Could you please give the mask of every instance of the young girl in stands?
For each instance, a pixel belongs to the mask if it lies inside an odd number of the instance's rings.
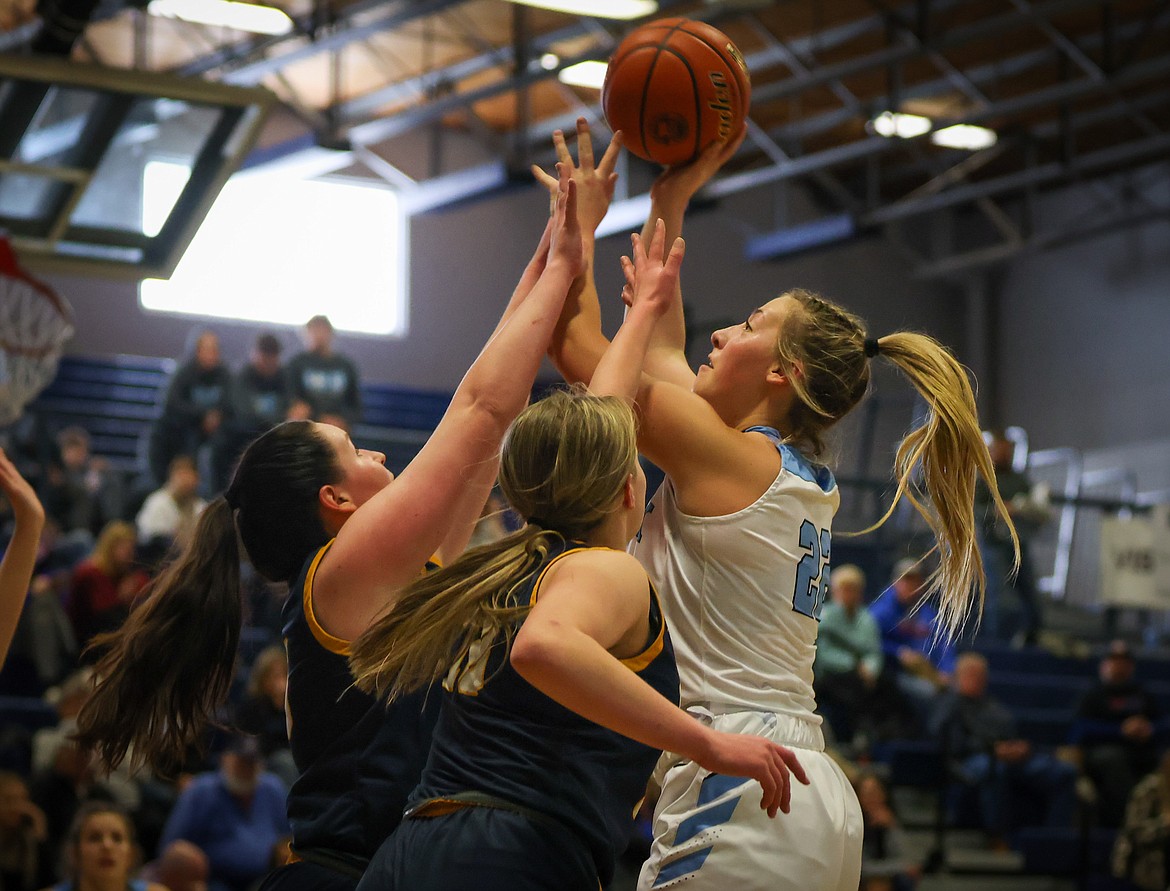
[[[854,791],[824,748],[811,685],[818,616],[827,591],[832,519],[840,499],[832,472],[820,462],[827,430],[862,399],[870,382],[870,363],[884,357],[903,372],[930,406],[929,418],[902,441],[896,457],[897,499],[908,497],[937,536],[940,564],[929,585],[939,596],[943,633],[954,636],[981,602],[983,582],[973,511],[975,479],[994,480],[966,373],[944,347],[925,335],[901,332],[871,339],[861,320],[820,296],[797,288],[747,313],[744,323],[714,332],[709,360],[695,375],[685,361],[681,294],[657,326],[637,393],[640,450],[667,473],[650,506],[635,553],[662,594],[663,610],[674,636],[684,706],[719,730],[762,734],[795,748],[811,784],[793,788],[792,820],[766,820],[743,800],[759,794],[748,779],[711,773],[690,757],[663,757],[651,857],[643,869],[639,888],[856,890],[860,873],[862,818]],[[589,271],[577,298],[568,300],[553,355],[568,380],[588,379],[606,347],[595,288]],[[714,145],[690,165],[665,171],[652,188],[651,219],[663,218],[669,236],[678,234],[688,200],[739,145]],[[580,219],[587,234],[600,222],[612,191],[612,146],[595,169],[587,126],[578,124]],[[562,171],[573,164],[562,136],[556,139]]]
[[[102,679],[79,719],[80,738],[112,766],[132,752],[134,759],[165,769],[180,761],[188,747],[201,741],[205,728],[227,695],[241,622],[238,536],[251,563],[265,579],[290,582],[283,632],[289,656],[287,699],[292,750],[300,775],[287,800],[297,862],[268,877],[268,888],[352,888],[375,850],[399,822],[406,796],[416,783],[429,746],[435,708],[425,709],[426,692],[398,701],[390,711],[353,687],[346,660],[351,642],[423,570],[432,554],[461,552],[494,480],[500,442],[509,422],[524,408],[569,284],[580,268],[581,240],[575,217],[575,187],[566,179],[558,194],[554,213],[499,326],[462,381],[435,433],[397,479],[385,467],[383,454],[356,448],[342,429],[307,421],[286,422],[258,438],[244,453],[229,488],[201,516],[194,540],[119,632],[104,639],[109,651],[97,668]]]
[[[760,780],[767,814],[786,807],[789,751],[760,738],[716,733],[677,708],[678,679],[656,592],[642,567],[624,549],[637,531],[644,510],[645,478],[638,463],[634,416],[625,398],[558,392],[520,414],[505,440],[500,477],[501,489],[528,525],[501,541],[473,550],[449,567],[418,580],[355,646],[351,664],[359,685],[394,698],[445,677],[445,692],[430,757],[403,824],[377,854],[359,888],[595,891],[609,882],[660,749],[681,752],[710,769]],[[643,343],[674,289],[682,243],[663,267],[660,239],[639,267],[641,299],[617,337]],[[639,365],[636,342],[630,367],[614,367],[603,360],[591,383],[597,394],[633,392]]]
[[[47,891],[168,891],[160,884],[130,878],[139,860],[133,825],[128,814],[116,804],[95,801],[82,804],[74,818],[66,838],[65,845],[68,877]]]

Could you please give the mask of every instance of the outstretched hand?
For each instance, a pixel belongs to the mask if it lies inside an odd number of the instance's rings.
[[[617,180],[617,175],[614,171],[622,142],[621,131],[615,133],[599,163],[595,163],[591,132],[586,118],[578,118],[577,123],[577,143],[578,161],[574,162],[562,131],[554,131],[553,139],[558,159],[558,168],[565,167],[577,187],[578,213],[582,230],[591,234],[595,230],[607,213]],[[532,170],[536,180],[547,187],[552,195],[556,193],[558,180],[534,164]]]
[[[712,731],[712,739],[709,751],[699,762],[701,766],[715,773],[753,778],[763,786],[761,808],[767,811],[769,817],[775,817],[778,811],[789,813],[791,797],[791,779],[794,775],[799,782],[808,786],[809,781],[795,754],[789,749],[761,737]]]
[[[651,187],[651,196],[653,201],[685,206],[690,200],[738,150],[747,133],[746,121],[739,132],[726,141],[712,143],[689,163],[669,166],[660,174]]]
[[[622,298],[628,307],[645,304],[657,315],[663,315],[671,306],[677,290],[681,265],[685,252],[685,243],[681,237],[675,238],[668,255],[663,259],[666,237],[663,219],[657,219],[649,247],[645,246],[639,234],[635,233],[631,236],[633,259],[622,255],[621,262],[626,282],[622,291]]]
[[[1,448],[0,451],[0,488],[9,499],[17,522],[26,521],[41,523],[44,519],[44,509],[33,488],[23,477]]]
[[[577,186],[571,177],[571,173],[564,165],[558,164],[559,178],[550,231],[549,262],[560,261],[568,267],[574,276],[579,275],[584,269],[584,252],[580,227],[577,212]]]

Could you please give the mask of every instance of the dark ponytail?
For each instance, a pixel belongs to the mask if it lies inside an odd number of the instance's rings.
[[[184,762],[189,746],[198,742],[229,690],[239,638],[241,619],[239,556],[233,512],[223,496],[212,501],[200,515],[193,537],[180,556],[153,582],[147,599],[133,610],[121,629],[96,637],[91,647],[105,651],[96,667],[97,685],[78,716],[78,743],[95,751],[104,765],[113,770],[130,754],[134,765],[149,765],[163,773],[172,772]]]

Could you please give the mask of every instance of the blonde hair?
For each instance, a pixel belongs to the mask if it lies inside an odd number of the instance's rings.
[[[632,407],[618,397],[597,397],[579,388],[556,392],[522,412],[512,424],[503,442],[499,483],[513,509],[528,522],[524,528],[499,540],[468,551],[450,566],[425,574],[405,589],[393,607],[354,643],[349,665],[359,688],[392,700],[434,682],[467,657],[474,644],[503,637],[508,648],[517,625],[530,608],[516,601],[516,591],[558,541],[583,537],[610,514],[637,462],[636,429]]]
[[[277,665],[282,665],[287,673],[287,653],[282,645],[272,645],[263,649],[255,658],[248,678],[247,691],[250,696],[257,697],[264,695],[263,686],[268,676]]]
[[[115,548],[120,544],[128,541],[136,544],[137,538],[136,528],[130,523],[118,520],[114,520],[107,523],[100,532],[91,555],[92,562],[108,575],[112,575],[115,570],[113,554]]]
[[[994,466],[982,438],[973,391],[965,369],[939,342],[923,334],[899,331],[876,340],[879,353],[899,368],[930,407],[925,422],[904,437],[895,455],[896,492],[889,511],[866,532],[883,525],[903,497],[911,503],[935,534],[940,563],[927,579],[926,593],[938,595],[941,636],[956,638],[973,612],[981,616],[986,580],[978,547],[974,500],[977,477],[987,485],[997,512],[1009,528],[1019,566],[1019,545],[1015,529],[997,490]],[[800,309],[787,315],[777,340],[777,357],[797,396],[786,431],[789,440],[818,457],[824,450],[824,433],[864,397],[871,379],[862,320],[814,293],[798,289],[784,294],[796,301]]]
[[[832,570],[830,574],[830,585],[835,586],[839,584],[847,584],[851,583],[863,591],[866,584],[866,577],[863,571],[857,566],[853,564],[844,564]]]

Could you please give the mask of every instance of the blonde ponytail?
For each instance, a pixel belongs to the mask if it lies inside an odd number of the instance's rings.
[[[904,496],[927,522],[937,541],[939,564],[927,580],[927,593],[938,593],[940,633],[950,640],[959,634],[973,612],[977,621],[982,612],[986,579],[978,547],[978,522],[973,509],[977,476],[989,489],[996,511],[1009,528],[1015,554],[1014,566],[1018,568],[1020,556],[1018,535],[998,491],[994,466],[982,437],[973,391],[963,366],[937,341],[921,333],[897,332],[878,339],[879,353],[902,371],[930,407],[925,422],[905,436],[896,451],[895,466],[897,488],[892,505],[872,529],[884,523]]]
[[[391,701],[435,682],[453,666],[464,663],[473,645],[482,638],[492,640],[502,634],[508,647],[514,629],[530,608],[517,602],[514,589],[541,563],[560,534],[529,525],[502,539],[468,551],[450,566],[425,574],[405,589],[393,607],[354,643],[349,663],[358,688]]]

